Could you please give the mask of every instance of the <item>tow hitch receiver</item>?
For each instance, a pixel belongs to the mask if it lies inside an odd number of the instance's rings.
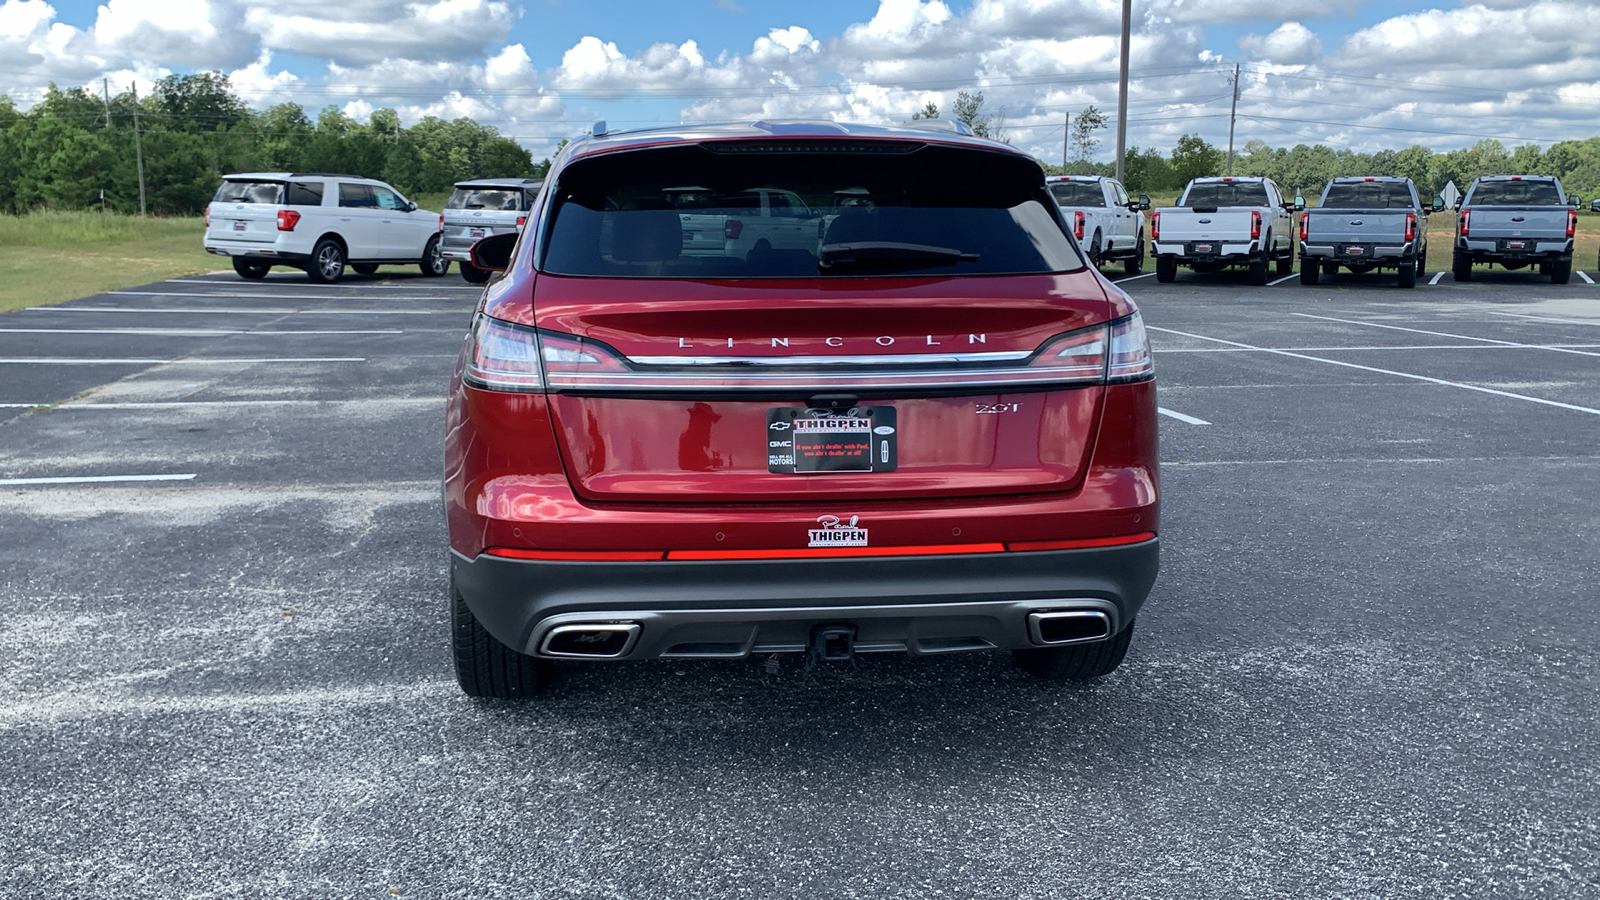
[[[808,659],[808,668],[819,662],[855,662],[854,636],[855,632],[854,626],[846,625],[824,625],[813,628]]]

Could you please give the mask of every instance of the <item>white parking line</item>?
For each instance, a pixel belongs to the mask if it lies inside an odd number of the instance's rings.
[[[1479,344],[1453,345],[1382,345],[1289,347],[1269,348],[1235,347],[1182,347],[1168,348],[1157,345],[1155,351],[1157,355],[1192,353],[1207,353],[1218,354],[1286,351],[1291,352],[1399,351],[1469,350],[1473,351],[1531,349],[1520,345],[1505,346]],[[1600,349],[1600,344],[1565,344],[1561,345],[1548,345],[1548,349],[1564,349],[1568,348],[1583,349]]]
[[[443,406],[446,397],[423,397],[419,398],[380,398],[368,400],[305,400],[301,399],[190,401],[98,402],[80,402],[64,403],[53,407],[54,411],[99,410],[181,409],[208,409],[311,406],[330,407],[385,405]]]
[[[1298,276],[1292,273],[1291,275],[1285,276],[1269,282],[1267,286],[1275,286]]]
[[[57,334],[110,334],[140,336],[219,336],[252,334],[261,335],[387,335],[404,334],[402,330],[395,329],[381,330],[255,330],[233,329],[171,329],[137,328],[74,329],[23,328],[0,328],[0,333]]]
[[[1586,272],[1580,270],[1576,273],[1588,284],[1593,285],[1596,283]]]
[[[1437,285],[1446,272],[1442,271],[1437,272],[1428,283],[1430,285]]]
[[[1164,408],[1158,407],[1158,413],[1192,425],[1210,425],[1211,423],[1205,420]]]
[[[1114,284],[1119,284],[1124,282],[1146,278],[1154,276],[1156,272],[1151,272],[1133,276],[1122,277],[1111,282]]]
[[[1544,322],[1569,324],[1592,325],[1600,325],[1600,320],[1582,320],[1510,313],[1491,311],[1491,315],[1521,318]]]
[[[331,309],[271,308],[234,309],[230,308],[178,308],[70,306],[44,306],[40,307],[27,307],[26,311],[43,312],[145,313],[271,315],[289,315],[293,314],[324,315],[463,315],[464,310],[405,310],[383,309]]]
[[[48,407],[50,404],[39,403],[0,403],[0,408],[15,409],[36,409]]]
[[[1600,356],[1600,353],[1596,353],[1557,345],[1539,345],[1485,338],[1468,335],[1441,332],[1331,317],[1300,313],[1291,313],[1295,316],[1342,323],[1377,328],[1471,341],[1513,348],[1540,349],[1586,356]]]
[[[329,292],[337,290],[367,290],[371,289],[392,290],[459,290],[482,291],[482,285],[453,285],[449,284],[429,285],[353,284],[340,284],[326,288]],[[240,289],[259,290],[289,285],[293,282],[232,282],[221,280],[194,278],[192,279],[168,279],[163,283],[182,284],[198,284]],[[294,286],[304,288],[308,286],[304,282]]]
[[[238,364],[296,363],[366,362],[366,358],[348,357],[328,357],[324,358],[178,358],[168,359],[146,358],[0,358],[0,364],[65,365],[215,365]]]
[[[1589,414],[1600,415],[1600,410],[1541,398],[1415,374],[1380,368],[1282,350],[1271,349],[1172,329],[1146,325],[1148,330],[1161,332],[1253,350],[1347,368],[1409,379],[1520,400]]]
[[[268,294],[232,292],[172,292],[129,290],[100,291],[100,295],[115,296],[132,296],[177,298],[240,299],[255,300],[270,299],[321,300],[351,301],[353,300],[412,301],[432,299],[424,296],[414,297],[398,297],[391,295],[362,296],[358,294],[341,293],[337,295],[295,294],[272,293]]]
[[[112,483],[125,482],[182,481],[193,480],[198,476],[194,473],[184,474],[129,475],[97,476],[18,478],[0,479],[0,486],[63,484]]]

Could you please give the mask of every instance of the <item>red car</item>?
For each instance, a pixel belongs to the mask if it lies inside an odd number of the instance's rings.
[[[500,697],[529,695],[549,677],[548,661],[808,655],[811,661],[853,659],[857,653],[1013,650],[1021,667],[1042,677],[1084,679],[1118,667],[1158,568],[1158,460],[1155,380],[1145,329],[1133,301],[1085,265],[1035,160],[1013,148],[953,130],[760,122],[597,134],[565,147],[524,230],[479,242],[474,262],[503,273],[488,286],[464,345],[448,398],[445,485],[451,560],[453,646],[458,679],[467,694]],[[742,241],[748,215],[783,241]],[[783,208],[734,203],[757,189],[785,200]],[[689,229],[722,228],[725,254]]]

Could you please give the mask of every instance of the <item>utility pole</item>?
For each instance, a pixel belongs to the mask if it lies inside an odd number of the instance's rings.
[[[1230,109],[1230,122],[1227,157],[1226,174],[1230,176],[1233,174],[1234,138],[1236,112],[1239,87],[1240,66],[1236,63],[1234,69],[1232,84],[1232,101]]]
[[[1115,177],[1120,182],[1124,177],[1124,165],[1126,149],[1126,123],[1127,117],[1131,16],[1131,0],[1122,0],[1119,91],[1117,122],[1117,147],[1115,165]]]
[[[141,219],[147,215],[145,183],[142,156],[142,142],[139,123],[138,112],[139,105],[136,80],[132,86],[134,135],[136,148],[136,161],[139,186],[140,206],[140,213]]]
[[[1062,170],[1063,174],[1067,174],[1070,142],[1070,114],[1064,114],[1063,162],[1062,163]]]
[[[109,105],[109,79],[103,79],[103,86],[106,115],[106,127],[111,129],[111,113]]]

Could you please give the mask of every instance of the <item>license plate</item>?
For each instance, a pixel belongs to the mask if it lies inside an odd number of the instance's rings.
[[[890,472],[897,467],[897,430],[896,409],[887,405],[837,411],[815,408],[768,408],[766,431],[769,449],[769,472],[787,474]]]
[[[1347,255],[1356,256],[1364,255],[1365,252],[1365,248],[1361,246],[1348,246],[1345,248]]]
[[[486,229],[480,228],[469,228],[469,237],[477,239],[486,237],[487,235]]]
[[[1526,245],[1526,241],[1507,241],[1506,244],[1507,248],[1516,250],[1525,249]]]
[[[1195,244],[1195,253],[1213,253],[1214,245],[1210,244]]]
[[[243,221],[234,221],[232,224],[232,230],[235,232],[243,232],[247,230],[247,222]]]

